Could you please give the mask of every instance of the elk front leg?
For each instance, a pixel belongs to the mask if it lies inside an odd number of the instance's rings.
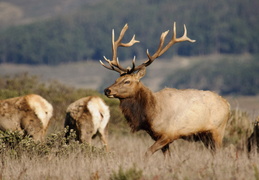
[[[164,154],[168,152],[169,154],[169,143],[173,142],[172,141],[172,140],[166,137],[162,137],[156,141],[147,151],[145,154],[145,158],[147,159],[158,150],[161,149],[164,153]]]
[[[170,157],[171,157],[170,149],[169,148],[169,144],[166,145],[161,149],[165,157],[165,158]]]

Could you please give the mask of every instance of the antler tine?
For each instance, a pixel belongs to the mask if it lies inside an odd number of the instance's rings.
[[[174,22],[173,31],[173,35],[171,40],[170,41],[163,49],[160,53],[159,56],[160,56],[166,52],[170,47],[176,43],[185,41],[194,42],[197,40],[193,40],[188,37],[187,36],[187,29],[184,23],[184,35],[183,33],[182,37],[178,38],[176,38],[176,22]]]
[[[120,73],[120,74],[124,74],[126,72],[119,70],[121,69],[116,68],[112,65],[110,60],[109,60],[104,56],[105,61],[107,61],[109,63],[110,67],[106,65],[100,60],[98,61],[102,64],[101,65],[110,70],[113,70]]]
[[[148,58],[148,60],[143,63],[147,66],[153,62],[156,58],[160,56],[160,53],[163,47],[165,39],[169,31],[168,29],[167,31],[163,32],[160,37],[160,41],[159,46],[156,52],[151,56],[149,53],[148,49],[147,48],[147,53],[146,51]]]
[[[185,41],[194,42],[196,41],[191,39],[187,36],[187,29],[185,25],[184,26],[184,32],[182,36],[178,38],[176,38],[176,23],[174,22],[173,30],[173,34],[171,39],[165,47],[164,46],[163,48],[165,39],[169,31],[166,31],[161,34],[160,38],[160,42],[157,50],[152,56],[150,55],[148,49],[147,52],[148,60],[147,60],[139,66],[135,67],[135,57],[133,58],[132,63],[132,68],[124,68],[120,66],[119,61],[117,57],[117,48],[120,46],[125,47],[129,47],[139,42],[139,41],[135,39],[135,35],[133,35],[132,39],[127,43],[122,43],[121,40],[123,39],[124,35],[128,28],[128,26],[126,23],[125,25],[121,31],[119,37],[115,42],[114,39],[114,29],[112,32],[112,52],[113,56],[111,61],[105,57],[103,58],[109,63],[110,67],[106,65],[101,61],[100,62],[105,68],[116,71],[120,73],[120,75],[129,74],[134,72],[142,68],[142,67],[146,67],[150,65],[154,60],[166,52],[170,47],[176,43]]]
[[[101,60],[100,62],[105,68],[116,71],[120,73],[120,75],[127,73],[130,71],[129,68],[124,68],[120,66],[119,61],[117,55],[117,48],[121,46],[122,47],[129,47],[139,42],[139,41],[135,39],[135,35],[133,35],[132,39],[127,43],[123,43],[121,42],[124,36],[124,35],[128,28],[128,26],[126,23],[124,27],[123,27],[117,40],[115,42],[114,28],[112,31],[112,60],[106,59],[108,58],[104,57],[105,61],[107,61],[109,63],[110,67],[105,65],[104,64]]]
[[[155,59],[161,55],[160,53],[163,49],[164,42],[167,35],[169,31],[168,29],[167,31],[163,32],[160,37],[160,41],[157,51],[151,56],[148,50],[148,48],[146,53],[148,57],[148,61],[147,59],[145,62],[138,66],[133,70],[131,70],[132,72],[136,71],[140,69],[144,66],[146,67],[152,63]]]
[[[125,47],[129,47],[135,44],[136,43],[137,43],[141,42],[135,39],[135,35],[133,35],[132,40],[131,38],[130,42],[126,43],[120,43],[120,46]]]
[[[184,27],[184,33],[182,37],[178,38],[176,38],[176,24],[174,21],[173,31],[173,35],[171,39],[167,45],[163,48],[165,38],[167,35],[169,31],[166,31],[161,34],[159,46],[156,52],[151,56],[148,51],[147,49],[147,52],[148,60],[147,60],[143,63],[135,68],[132,72],[136,71],[140,69],[144,66],[146,67],[151,64],[154,60],[166,52],[170,47],[176,43],[185,41],[194,42],[197,40],[193,40],[188,37],[187,36],[187,30],[185,24]]]
[[[182,37],[178,38],[176,38],[176,42],[187,41],[192,42],[196,42],[196,40],[193,40],[188,37],[187,36],[187,29],[185,23],[184,26],[184,33]],[[176,24],[175,26],[176,23],[174,23],[174,33],[176,36],[176,26],[175,28]]]
[[[130,69],[129,67],[127,73],[130,74],[134,72],[135,70],[135,64],[136,56],[134,56],[132,60],[132,66]]]

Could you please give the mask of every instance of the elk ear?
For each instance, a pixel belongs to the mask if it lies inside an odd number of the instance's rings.
[[[145,76],[146,72],[146,68],[144,67],[143,67],[136,73],[136,77],[138,80]]]

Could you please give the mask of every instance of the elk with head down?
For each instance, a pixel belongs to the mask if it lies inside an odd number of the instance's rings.
[[[43,141],[48,125],[53,113],[53,108],[51,104],[46,100],[40,96],[35,94],[29,94],[29,95],[18,97],[2,100],[0,102],[0,130],[5,131],[18,131],[23,132],[27,135],[32,136],[35,140],[39,141]]]
[[[85,142],[91,144],[91,139],[96,136],[94,135],[99,135],[106,150],[108,150],[107,138],[108,134],[108,128],[107,130],[109,120],[110,118],[110,113],[109,108],[105,103],[102,98],[101,98],[97,96],[89,96],[80,99],[74,102],[69,105],[66,111],[66,117],[64,126],[69,128],[68,129],[68,133],[67,131],[66,136],[67,138],[70,134],[71,130],[74,130],[76,133],[76,140],[79,140],[80,143]]]
[[[196,42],[187,37],[187,31],[184,25],[184,34],[181,38],[176,38],[176,25],[174,22],[173,34],[172,38],[166,46],[164,46],[165,38],[169,31],[167,31],[161,34],[159,47],[156,52],[151,56],[147,50],[148,60],[136,67],[134,56],[132,63],[132,68],[123,68],[119,63],[117,56],[117,48],[120,46],[125,47],[129,47],[138,42],[134,35],[130,42],[126,43],[121,42],[125,33],[128,28],[127,23],[123,28],[118,39],[114,42],[114,31],[112,31],[112,50],[113,56],[111,61],[104,56],[105,61],[108,62],[109,66],[100,61],[101,64],[106,68],[120,73],[120,77],[110,86],[104,90],[107,97],[120,99],[120,107],[125,117],[133,131],[144,130],[150,135],[155,142],[147,151],[145,155],[148,157],[157,151],[161,149],[164,155],[169,154],[169,144],[180,138],[187,139],[192,136],[195,139],[199,139],[203,141],[207,147],[214,149],[221,146],[226,124],[228,120],[230,112],[230,107],[228,102],[220,96],[213,92],[191,89],[180,90],[172,88],[166,88],[160,91],[154,93],[142,84],[139,80],[145,75],[146,67],[149,65],[157,58],[167,51],[173,44],[184,41]]]

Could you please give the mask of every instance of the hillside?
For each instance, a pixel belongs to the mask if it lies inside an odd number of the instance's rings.
[[[255,0],[244,1],[242,0],[223,0],[212,2],[206,0],[190,1],[192,0],[180,1],[172,1],[166,0],[162,1],[144,0],[140,2],[136,0],[129,1],[123,0],[99,1],[92,3],[89,1],[71,1],[67,0],[63,2],[57,0],[53,1],[36,1],[26,4],[25,0],[21,1],[13,1],[14,9],[19,22],[34,20],[30,23],[4,28],[0,31],[0,63],[39,64],[46,64],[50,65],[68,62],[87,60],[97,60],[101,59],[103,55],[110,57],[111,53],[110,49],[111,29],[115,28],[115,35],[117,38],[119,32],[126,22],[130,27],[125,37],[126,42],[134,33],[141,43],[137,44],[130,48],[120,50],[119,58],[122,60],[129,59],[135,55],[139,58],[144,58],[147,48],[152,54],[157,48],[160,34],[168,29],[171,30],[173,22],[177,22],[177,33],[179,37],[183,32],[183,24],[187,24],[188,34],[190,38],[197,40],[195,44],[189,43],[180,43],[163,55],[163,58],[170,58],[174,55],[192,56],[214,54],[256,54],[259,50],[259,42],[258,38],[259,26],[258,22],[259,18],[258,14],[259,2]],[[8,23],[13,21],[4,20]],[[167,40],[171,34],[170,31]]]
[[[172,87],[181,89],[192,88],[215,91],[223,95],[254,95],[259,94],[259,83],[258,76],[259,60],[255,57],[247,55],[239,56],[212,55],[208,56],[200,56],[186,57],[180,56],[169,59],[165,59],[159,58],[151,65],[147,69],[146,75],[143,79],[144,84],[154,91],[160,90],[165,87]],[[102,67],[99,62],[93,61],[88,61],[84,62],[79,62],[62,64],[55,66],[37,65],[39,66],[8,64],[0,64],[0,75],[3,76],[27,73],[31,75],[35,75],[44,81],[51,81],[56,80],[64,84],[78,88],[93,89],[102,92],[104,88],[113,83],[119,75],[118,73],[108,70]],[[124,68],[131,64],[131,60],[120,62]],[[136,64],[142,63],[146,59],[137,59]]]
[[[78,9],[82,6],[97,3],[102,0],[46,0],[42,1],[28,0],[2,0],[0,3],[0,29],[6,27],[10,26],[14,26],[24,24],[28,24],[42,19],[46,19],[54,17],[60,15],[64,15],[72,12],[77,10]]]
[[[124,24],[128,22],[129,28],[123,41],[128,41],[134,33],[140,42],[129,48],[118,48],[118,57],[126,67],[131,63],[127,60],[136,55],[137,63],[143,62],[146,57],[147,48],[151,54],[155,52],[159,42],[160,34],[167,29],[171,30],[173,22],[177,22],[177,38],[183,34],[183,23],[187,26],[189,38],[196,39],[195,43],[184,42],[175,45],[171,48],[157,60],[155,65],[150,66],[144,81],[152,90],[157,90],[166,86],[180,88],[186,88],[209,89],[225,95],[255,95],[259,93],[258,71],[259,33],[258,15],[259,1],[253,0],[246,1],[240,0],[223,0],[212,2],[205,0],[198,0],[194,2],[190,0],[182,1],[174,1],[166,0],[162,1],[144,0],[140,2],[136,0],[129,1],[123,0],[99,1],[69,0],[38,1],[30,0],[0,1],[0,18],[3,22],[0,26],[0,67],[2,76],[20,72],[27,72],[38,75],[44,80],[57,80],[69,85],[85,88],[102,89],[107,85],[112,83],[117,75],[100,67],[98,60],[103,59],[103,55],[111,59],[111,29],[115,29],[116,38]],[[165,43],[167,43],[171,35],[170,31]]]

